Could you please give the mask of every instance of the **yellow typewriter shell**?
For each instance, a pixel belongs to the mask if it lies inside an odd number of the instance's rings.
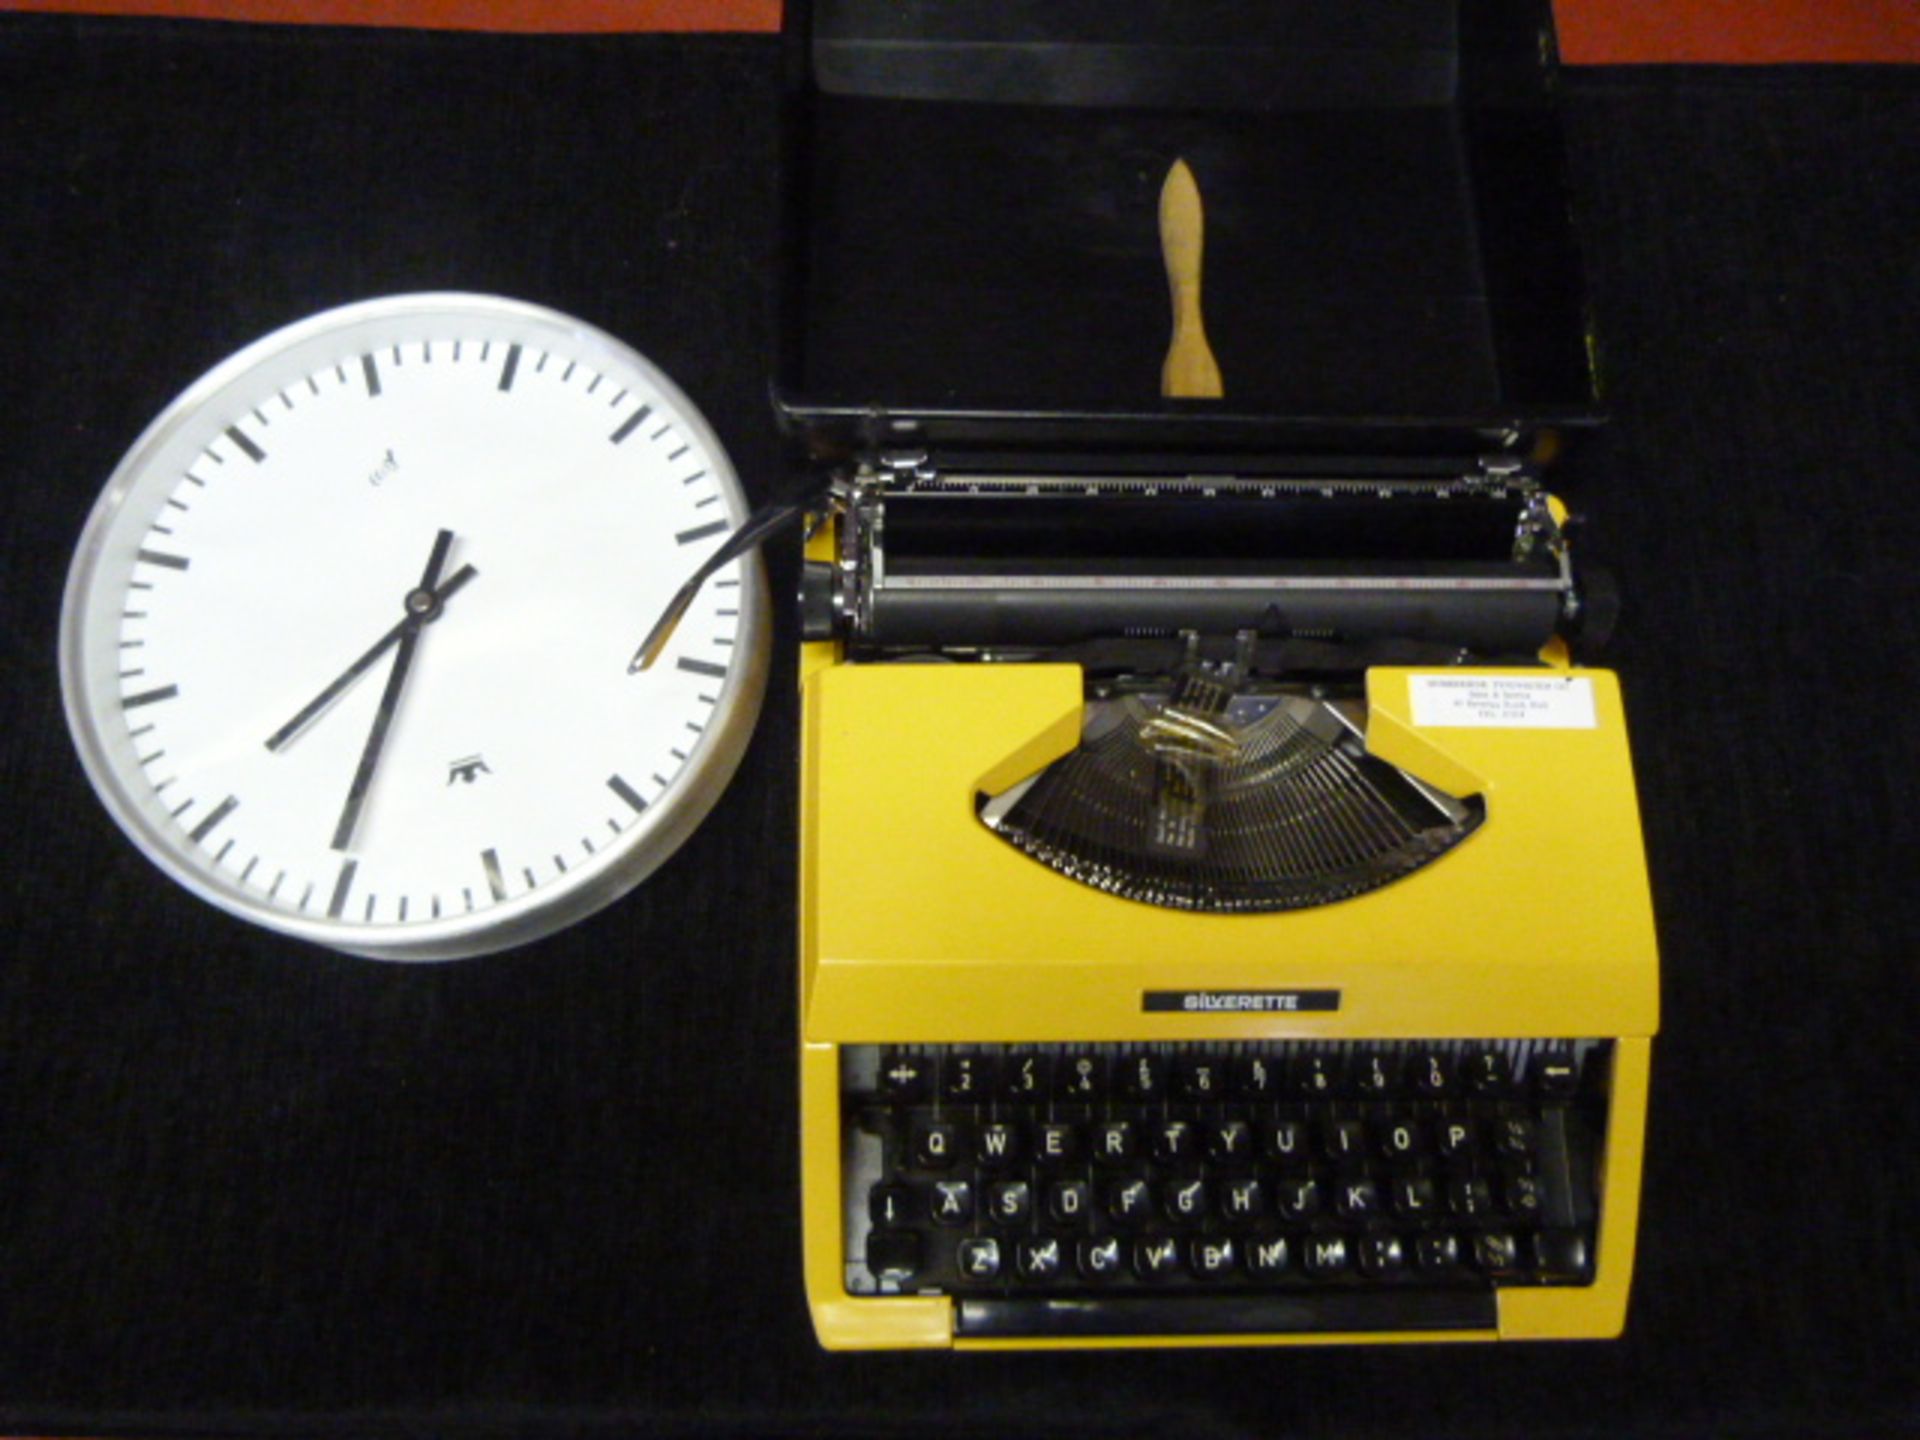
[[[1593,685],[1594,729],[1418,728],[1410,714],[1409,669],[1374,669],[1367,674],[1369,749],[1452,794],[1483,794],[1489,817],[1479,833],[1434,864],[1379,890],[1334,905],[1263,915],[1192,914],[1116,898],[1064,878],[992,836],[975,817],[974,796],[1023,778],[1079,742],[1082,672],[1054,664],[845,664],[835,644],[812,643],[802,656],[801,932],[802,1126],[806,1282],[817,1334],[826,1348],[1136,1346],[1512,1338],[1607,1338],[1621,1331],[1633,1263],[1650,1043],[1658,1018],[1656,951],[1625,725],[1615,675],[1604,670],[1559,670]],[[1616,1041],[1595,1272],[1591,1286],[1500,1289],[1495,1331],[1092,1339],[955,1340],[949,1298],[849,1296],[844,1283],[838,1046],[844,1043],[1601,1037]],[[1338,1011],[1285,1014],[1142,1013],[1142,992],[1171,985],[1192,989],[1338,988]]]

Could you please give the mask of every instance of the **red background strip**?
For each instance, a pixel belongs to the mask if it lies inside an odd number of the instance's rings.
[[[1655,63],[1920,62],[1920,0],[1557,0],[1563,59],[1574,64]],[[23,0],[21,0],[0,0],[0,9],[357,25],[387,25],[514,31],[584,32],[720,30],[761,31],[778,28],[781,0]]]
[[[765,31],[779,28],[781,0],[12,0],[0,0],[0,7],[29,11],[226,19],[267,22],[410,27],[527,32],[726,31]]]
[[[1703,63],[1920,62],[1920,0],[1555,0],[1562,54],[1567,63]]]

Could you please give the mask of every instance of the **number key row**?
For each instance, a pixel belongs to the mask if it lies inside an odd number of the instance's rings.
[[[1218,1054],[1096,1050],[1058,1052],[1014,1049],[999,1053],[969,1050],[885,1053],[881,1058],[877,1076],[883,1098],[910,1104],[937,1097],[954,1102],[1127,1099],[1142,1101],[1173,1099],[1205,1103],[1235,1098],[1248,1100],[1479,1096],[1498,1097],[1518,1093],[1513,1061],[1501,1047],[1461,1050],[1395,1047],[1344,1054],[1324,1052]],[[1534,1059],[1523,1079],[1542,1097],[1565,1096],[1576,1087],[1579,1067],[1571,1050],[1545,1052]]]

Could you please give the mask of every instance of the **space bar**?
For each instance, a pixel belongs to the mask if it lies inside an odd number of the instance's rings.
[[[970,1338],[1127,1335],[1238,1335],[1268,1333],[1367,1332],[1410,1330],[1493,1330],[1497,1324],[1497,1303],[1492,1290],[1416,1291],[1354,1290],[1281,1294],[1069,1298],[1057,1297],[956,1299],[955,1335]]]

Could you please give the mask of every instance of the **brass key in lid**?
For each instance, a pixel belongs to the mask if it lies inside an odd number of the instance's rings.
[[[1168,172],[1159,200],[1159,231],[1172,299],[1173,330],[1163,367],[1161,393],[1170,398],[1220,398],[1223,394],[1222,375],[1206,338],[1201,303],[1204,221],[1202,200],[1192,172],[1183,159],[1176,160]]]

